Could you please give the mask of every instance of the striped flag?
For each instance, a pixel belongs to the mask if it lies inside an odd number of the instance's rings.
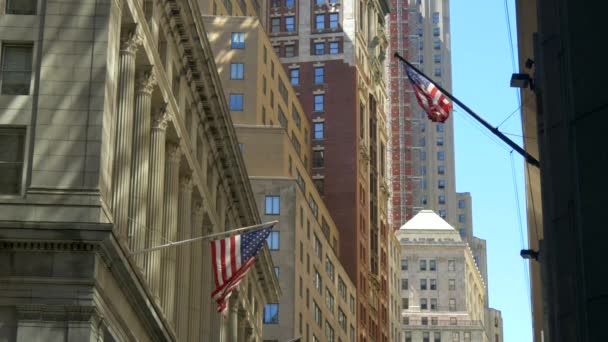
[[[248,269],[255,263],[255,257],[264,245],[267,238],[275,223],[273,223],[259,229],[223,239],[211,241],[212,265],[215,281],[216,289],[212,292],[211,297],[215,299],[218,304],[217,312],[225,313],[228,303],[228,299],[233,291],[237,288],[240,282],[245,276]]]
[[[448,118],[453,105],[448,98],[431,82],[423,75],[420,74],[415,70],[406,64],[404,64],[408,78],[410,81],[419,104],[426,113],[429,119],[434,122],[445,122]]]

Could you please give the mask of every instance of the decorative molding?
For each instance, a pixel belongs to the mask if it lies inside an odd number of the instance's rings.
[[[152,129],[166,130],[167,128],[168,123],[170,119],[170,116],[168,112],[168,108],[167,103],[164,103],[155,111],[152,117]]]
[[[122,34],[121,32],[121,39],[120,52],[129,54],[134,55],[138,48],[143,42],[143,38],[137,26],[135,25],[130,28],[126,27],[126,25],[123,25],[123,28],[126,28]]]

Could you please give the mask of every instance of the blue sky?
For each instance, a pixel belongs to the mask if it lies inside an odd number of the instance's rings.
[[[532,332],[528,282],[524,263],[519,255],[523,243],[527,247],[523,165],[523,159],[514,152],[511,160],[510,148],[477,124],[456,106],[455,121],[455,143],[457,191],[472,192],[474,235],[487,240],[489,283],[489,298],[491,306],[502,310],[505,341],[532,341]],[[498,125],[520,106],[516,90],[509,87],[510,76],[514,72],[510,47],[505,0],[467,0],[463,1],[451,1],[451,33],[453,93],[458,98],[494,126]],[[521,135],[521,116],[519,110],[498,128],[504,133]],[[517,39],[514,0],[506,0],[510,19],[514,57],[517,69]],[[521,137],[509,135],[516,142],[521,145]]]

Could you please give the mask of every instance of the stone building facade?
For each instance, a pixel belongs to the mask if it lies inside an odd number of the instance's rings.
[[[261,215],[265,221],[278,220],[279,223],[270,239],[271,253],[283,295],[278,302],[268,304],[265,309],[264,322],[264,339],[268,341],[284,341],[298,337],[303,341],[356,341],[356,288],[346,272],[339,258],[341,236],[315,184],[316,179],[308,173],[312,161],[310,135],[314,133],[292,85],[298,82],[296,75],[284,70],[260,21],[254,17],[205,16],[204,21],[227,98],[232,107],[231,113],[238,139]]]
[[[132,255],[136,250],[261,222],[203,25],[197,2],[170,0],[27,1],[3,0],[0,18],[1,69],[0,100],[0,233],[0,296],[1,338],[11,341],[165,341],[261,341],[264,304],[278,301],[280,291],[269,250],[265,247],[237,292],[231,297],[228,316],[221,318],[209,296],[213,287],[209,246],[202,242],[150,253]]]
[[[474,260],[472,252],[466,242],[462,240],[457,231],[431,210],[422,210],[395,233],[401,244],[401,258],[400,262],[401,276],[400,282],[401,288],[402,340],[408,342],[436,342],[440,341],[461,342],[490,342],[485,330],[487,301],[485,286],[482,276]]]

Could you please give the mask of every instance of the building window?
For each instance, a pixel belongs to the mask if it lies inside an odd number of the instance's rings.
[[[328,287],[325,288],[326,305],[333,315],[335,303],[335,300]]]
[[[421,151],[420,154],[420,160],[422,161],[426,160],[426,151]]]
[[[320,274],[315,267],[314,274],[313,283],[315,288],[318,292],[322,294],[323,288],[322,279]]]
[[[314,236],[314,240],[313,249],[314,253],[319,260],[322,260],[322,253],[323,255],[322,248],[322,244],[321,242],[318,238],[316,234]]]
[[[445,181],[446,180],[438,180],[438,188],[440,189],[444,189],[446,184]]]
[[[275,251],[280,249],[280,233],[276,231],[272,231],[268,236],[266,241],[268,245],[269,249]]]
[[[315,43],[314,46],[314,54],[317,55],[323,55],[325,53],[324,50],[325,44],[323,43]]]
[[[439,22],[439,12],[434,12],[432,16],[433,24],[438,24]]]
[[[408,279],[406,278],[402,279],[401,280],[401,290],[408,290],[409,288]]]
[[[32,53],[33,49],[32,45],[10,45],[8,44],[3,46],[2,53],[2,67],[0,71],[1,94],[12,95],[28,95],[30,91],[30,87],[32,67]],[[19,1],[15,0],[14,2],[22,2],[19,0]]]
[[[337,13],[330,13],[329,16],[329,27],[333,29],[336,28],[338,28],[339,22],[339,14]]]
[[[318,94],[320,95],[314,95],[314,111],[319,111],[317,112],[324,111],[324,95],[322,94]]]
[[[314,133],[313,135],[314,139],[324,139],[324,122],[317,122],[315,123],[314,124]]]
[[[440,209],[439,212],[440,217],[444,219],[446,218],[446,210],[444,209]]]
[[[436,131],[439,133],[445,132],[444,131],[444,124],[440,123],[437,123],[436,127]]]
[[[315,84],[320,84],[324,83],[324,67],[315,67],[314,70],[314,80]]]
[[[459,234],[462,238],[466,238],[467,235],[466,228],[460,228],[459,230]]]
[[[465,208],[466,206],[465,200],[461,199],[458,202],[458,207],[461,209]]]
[[[436,141],[436,145],[439,146],[443,146],[444,144],[444,138],[442,137],[437,137]]]
[[[295,30],[295,17],[293,16],[289,16],[285,17],[285,27],[287,32],[294,32]]]
[[[320,308],[317,304],[316,301],[313,301],[313,318],[317,325],[321,327],[322,325],[322,313]]]
[[[278,279],[280,275],[280,268],[279,266],[275,266],[274,269],[275,274]]]
[[[454,291],[452,290],[456,290],[456,286],[455,279],[449,279],[448,282],[449,286],[449,290]]]
[[[438,203],[441,204],[445,204],[446,202],[445,195],[439,195],[438,198]]]
[[[405,338],[405,342],[412,342],[412,333],[410,331],[406,331],[404,335],[406,336],[404,336]]]
[[[285,6],[288,8],[293,8],[294,6],[295,1],[293,0],[285,0]]]
[[[329,45],[329,54],[338,54],[339,52],[339,43],[337,42],[330,42]]]
[[[419,28],[416,29],[417,35],[420,37],[424,36],[423,35],[423,29],[419,27]]]
[[[434,76],[436,76],[440,77],[441,75],[441,68],[435,68],[434,71]]]
[[[406,310],[409,309],[409,298],[402,298],[401,308],[402,310]]]
[[[340,309],[342,308],[338,308],[338,322],[343,331],[346,332],[347,330],[347,319],[345,313]]]
[[[272,18],[271,21],[271,32],[275,33],[281,31],[281,18]]]
[[[26,131],[22,128],[0,128],[0,194],[19,194],[21,190],[22,179],[24,158],[25,136]]]
[[[243,111],[244,101],[244,95],[242,94],[230,94],[229,98],[230,110],[233,111]]]
[[[326,29],[325,28],[325,14],[316,14],[315,17],[315,29],[320,30]]]
[[[456,300],[454,298],[450,298],[449,301],[449,311],[456,311]]]
[[[437,63],[441,63],[441,55],[439,54],[435,54],[434,57],[434,62]]]
[[[23,15],[36,15],[36,10],[37,0],[8,0],[6,6],[6,14]]]
[[[279,304],[266,304],[264,308],[264,324],[278,324],[279,322],[279,315],[278,317],[279,309]]]
[[[429,261],[429,270],[432,271],[436,271],[436,260],[434,259],[430,260]]]
[[[423,122],[421,122],[419,128],[420,126],[420,132],[425,132],[425,123]]]
[[[403,271],[407,271],[408,269],[408,260],[406,259],[401,259],[401,270]]]
[[[326,341],[330,342],[334,342],[335,340],[335,335],[334,330],[326,320],[325,325],[325,331]]]
[[[436,37],[440,36],[440,28],[438,27],[434,27],[433,30],[433,35]]]
[[[288,57],[294,57],[295,55],[295,46],[293,45],[285,45],[284,48],[285,52],[284,57],[290,58]]]
[[[420,279],[420,290],[427,290],[427,280],[425,279]]]
[[[439,165],[438,168],[438,174],[442,175],[445,174],[445,166],[443,165]]]
[[[455,261],[453,258],[452,260],[448,260],[448,271],[455,271]]]
[[[421,310],[425,310],[428,309],[427,299],[425,298],[421,298],[420,301],[420,308]]]
[[[438,151],[437,154],[437,159],[441,161],[445,160],[445,152],[443,151]]]
[[[437,300],[436,298],[432,298],[430,301],[430,310],[433,311],[437,311]]]
[[[324,167],[324,151],[322,150],[315,150],[317,151],[313,151],[313,160],[312,167],[315,168],[320,168]]]
[[[244,49],[245,47],[245,33],[241,32],[233,32],[231,38],[231,48],[234,49]]]
[[[272,8],[276,8],[281,7],[281,1],[283,0],[272,0],[271,5]]]
[[[464,223],[466,222],[465,217],[465,215],[463,214],[459,214],[458,219],[460,223]]]
[[[242,63],[231,63],[231,77],[229,77],[233,80],[243,80],[244,78],[244,64]]]
[[[428,325],[428,317],[422,317],[421,320],[421,325],[426,326]],[[428,332],[424,332],[423,335],[423,342],[429,342],[428,339]],[[424,339],[426,336],[426,340]]]
[[[430,279],[430,290],[437,290],[437,279]]]
[[[280,196],[276,196],[272,195],[273,196],[266,196],[265,199],[265,215],[279,215],[280,213]]]
[[[435,50],[439,50],[441,48],[441,44],[440,40],[435,40],[433,46]]]
[[[333,264],[326,255],[326,264],[325,266],[326,272],[331,280],[332,280],[332,283],[335,279],[335,268]]]
[[[420,271],[426,271],[427,269],[427,264],[426,260],[420,260]]]

